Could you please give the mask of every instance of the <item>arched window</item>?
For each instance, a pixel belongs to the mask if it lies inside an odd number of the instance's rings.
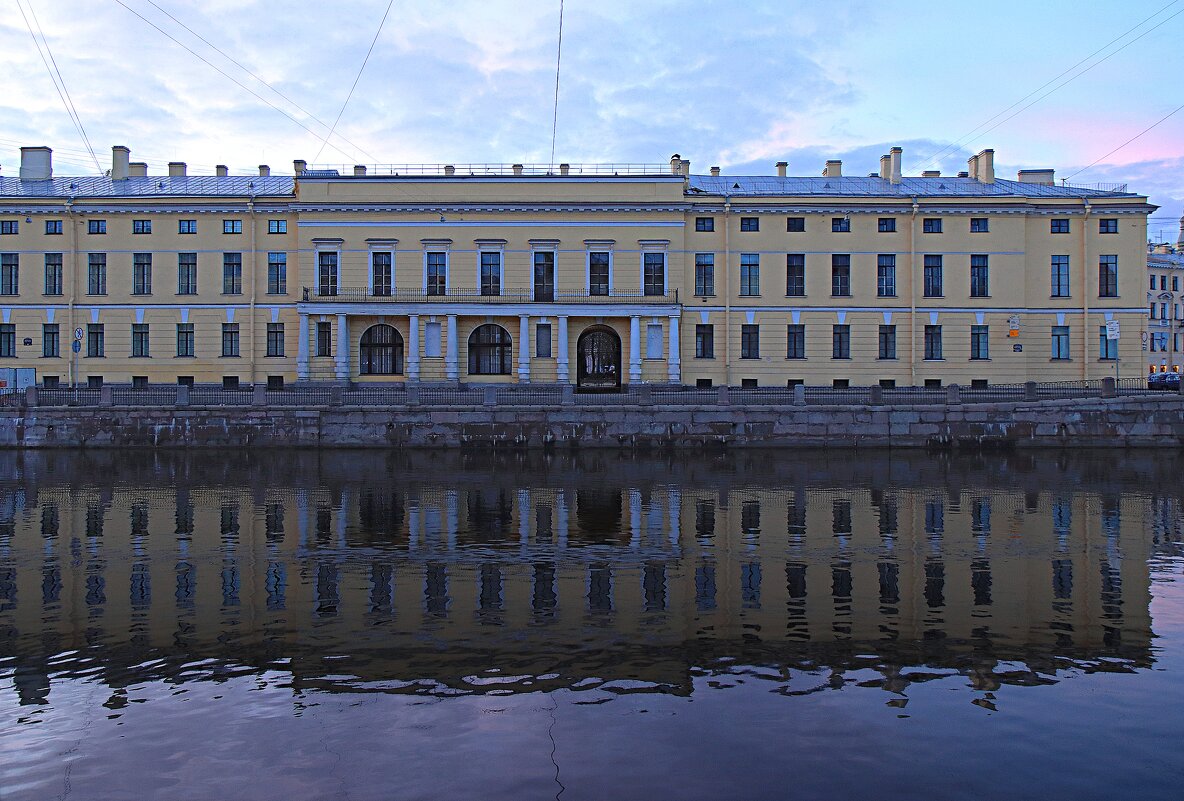
[[[511,374],[512,354],[512,340],[507,331],[500,326],[493,324],[485,324],[477,328],[470,334],[468,342],[469,366],[469,375],[507,375]]]
[[[360,343],[360,375],[401,375],[403,371],[404,343],[400,333],[390,325],[379,324],[369,327],[363,334]]]

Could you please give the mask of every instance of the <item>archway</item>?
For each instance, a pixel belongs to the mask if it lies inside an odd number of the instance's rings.
[[[469,335],[468,343],[469,375],[511,375],[512,355],[512,340],[508,332],[497,324],[486,324],[478,327]]]
[[[402,336],[394,327],[384,324],[377,324],[370,327],[363,333],[360,343],[360,375],[399,375],[403,374],[404,344]]]
[[[580,336],[577,342],[577,387],[587,390],[613,391],[621,387],[621,340],[618,334],[608,326],[598,325],[587,328]]]

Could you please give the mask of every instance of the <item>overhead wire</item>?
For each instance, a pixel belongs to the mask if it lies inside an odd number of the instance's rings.
[[[1104,155],[1100,157],[1084,167],[1078,170],[1064,179],[1066,181],[1087,170],[1125,147],[1138,139],[1177,113],[1184,109],[1184,104],[1176,108],[1144,130]]]
[[[562,46],[563,30],[564,0],[560,0],[559,27],[558,36],[556,69],[551,148],[551,152],[549,164],[552,169],[554,168],[555,152],[557,129],[557,117],[560,82],[560,73]]]

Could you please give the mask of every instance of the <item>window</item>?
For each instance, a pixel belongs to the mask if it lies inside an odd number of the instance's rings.
[[[87,324],[87,357],[98,358],[104,356],[104,328],[103,324]]]
[[[92,253],[88,255],[88,294],[93,295],[106,295],[106,253]]]
[[[240,354],[240,337],[239,324],[235,323],[224,323],[222,326],[222,357],[238,357]]]
[[[942,327],[939,325],[926,325],[924,329],[924,360],[942,360]]]
[[[98,219],[88,220],[88,234],[95,235],[102,235],[107,233],[106,220]]]
[[[989,225],[988,218],[970,218],[970,233],[985,233],[989,231]]]
[[[6,324],[0,324],[0,358],[12,358],[16,357],[16,341],[15,324]]]
[[[61,235],[63,232],[63,225],[62,220],[52,219],[45,221],[45,235]]]
[[[266,356],[271,357],[281,357],[285,355],[284,329],[284,323],[268,323],[266,335]]]
[[[987,255],[971,255],[970,297],[989,297],[989,264]]]
[[[446,294],[447,278],[447,253],[442,251],[431,251],[426,253],[426,294],[430,296],[442,296]]]
[[[63,295],[63,258],[61,253],[46,253],[44,259],[44,295]]]
[[[1179,275],[1173,275],[1171,280],[1172,292],[1179,292]]]
[[[924,259],[923,274],[923,289],[924,297],[943,297],[943,268],[941,255],[925,255]]]
[[[743,324],[741,327],[741,359],[760,359],[759,346],[759,326],[754,324]]]
[[[697,324],[695,328],[695,358],[706,359],[714,359],[714,326],[710,324]]]
[[[789,232],[805,232],[805,217],[788,217],[786,230]]]
[[[371,256],[371,291],[374,296],[391,296],[393,287],[393,252],[373,252]]]
[[[441,343],[442,336],[441,323],[428,321],[430,322],[425,323],[423,348],[425,358],[439,358],[442,352]]]
[[[536,358],[552,358],[552,327],[550,323],[538,323],[535,330],[536,336]]]
[[[1166,291],[1167,287],[1167,275],[1160,275],[1160,282],[1159,287],[1161,291]]]
[[[878,336],[878,358],[881,360],[893,360],[897,358],[896,345],[896,325],[880,325]]]
[[[545,251],[535,251],[533,255],[533,287],[535,300],[550,302],[555,300],[555,269],[556,253],[550,249]]]
[[[149,219],[137,219],[133,221],[133,234],[152,234],[152,221]]]
[[[1069,219],[1062,219],[1059,218],[1050,220],[1050,234],[1066,234],[1070,233],[1070,223]]]
[[[845,324],[837,324],[832,327],[832,359],[851,359],[850,346],[850,326]]]
[[[268,273],[267,294],[274,295],[282,295],[287,293],[287,252],[268,252]]]
[[[880,254],[878,258],[877,275],[877,296],[882,297],[896,297],[895,254]]]
[[[1156,312],[1157,306],[1153,301],[1149,307],[1149,316],[1152,321],[1158,318]]]
[[[1102,325],[1099,329],[1099,358],[1102,360],[1108,360],[1112,361],[1118,359],[1118,340],[1107,339],[1107,333],[1106,326]]]
[[[651,323],[646,326],[646,359],[661,359],[663,356],[663,330],[661,324]]]
[[[740,254],[740,296],[756,296],[760,295],[759,284],[759,254]]]
[[[287,220],[283,219],[268,219],[268,234],[283,234],[287,233]]]
[[[644,295],[649,296],[661,296],[665,294],[665,253],[645,252],[643,256],[643,279]]]
[[[787,254],[786,271],[786,295],[792,297],[805,297],[805,254]]]
[[[176,352],[177,357],[195,357],[195,341],[194,324],[190,323],[178,323],[176,326],[177,347]]]
[[[241,253],[224,253],[223,264],[223,294],[234,295],[242,293],[242,258]]]
[[[512,341],[508,332],[503,328],[495,324],[486,324],[478,327],[470,334],[468,341],[469,373],[473,375],[509,375],[511,371]]]
[[[896,231],[896,218],[890,217],[886,218],[882,217],[878,219],[878,232],[884,233]]]
[[[1070,330],[1068,326],[1053,326],[1051,336],[1051,359],[1056,360],[1068,360],[1070,357]]]
[[[1156,276],[1151,274],[1149,281],[1149,289],[1153,291],[1156,289]]]
[[[19,254],[13,253],[0,254],[0,295],[19,295]]]
[[[338,292],[338,252],[319,252],[318,257],[318,295],[323,296],[336,296]]]
[[[1117,218],[1101,218],[1099,221],[1099,234],[1118,234],[1118,222]]]
[[[589,284],[589,294],[596,296],[608,296],[610,292],[610,253],[606,251],[591,251],[588,256]]]
[[[754,232],[759,231],[759,218],[755,217],[740,217],[740,230],[743,232]]]
[[[242,221],[238,219],[223,219],[223,234],[242,234]]]
[[[178,253],[178,295],[192,295],[197,294],[197,253]]]
[[[989,359],[989,354],[988,333],[989,327],[985,325],[971,325],[970,353],[970,360],[985,360]]]
[[[695,296],[714,296],[714,253],[697,253],[695,257]]]
[[[1099,265],[1099,297],[1118,297],[1118,255],[1101,255]]]
[[[501,296],[502,280],[502,253],[497,251],[483,251],[479,253],[480,263],[480,294],[484,296]]]
[[[0,235],[15,235],[19,233],[19,220],[4,220],[0,222]]]
[[[806,359],[805,338],[805,324],[791,324],[787,326],[787,359]]]
[[[150,356],[150,350],[149,327],[147,324],[132,324],[131,357],[141,357],[146,358]]]
[[[850,255],[834,254],[832,258],[832,296],[841,297],[850,296]]]
[[[927,234],[942,233],[942,219],[930,217],[931,218],[923,218],[922,223],[922,232]]]
[[[43,334],[42,341],[43,357],[48,358],[60,357],[60,337],[58,324],[42,324]]]
[[[332,344],[332,322],[318,321],[316,325],[316,357],[330,357],[333,355]]]
[[[193,219],[182,219],[178,221],[178,234],[197,234],[197,220]]]
[[[698,232],[710,232],[714,231],[714,218],[710,217],[696,217],[695,222],[695,230]]]
[[[850,219],[849,215],[844,217],[836,217],[832,218],[832,232],[850,232]]]
[[[1052,255],[1051,260],[1051,297],[1070,297],[1069,255]]]
[[[152,290],[152,257],[150,253],[134,253],[133,258],[133,280],[132,295],[150,295]]]

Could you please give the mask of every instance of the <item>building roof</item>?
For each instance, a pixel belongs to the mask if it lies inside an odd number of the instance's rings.
[[[1148,253],[1148,264],[1164,268],[1184,268],[1184,254],[1179,253],[1175,254]]]
[[[946,177],[904,177],[899,184],[892,184],[889,180],[878,177],[821,177],[713,176],[691,175],[689,185],[689,193],[737,196],[863,196],[874,197],[895,196],[903,198],[916,197],[1022,197],[1026,198],[1141,197],[1135,193],[1029,183],[1000,179],[992,183],[984,183],[972,178]]]
[[[108,177],[75,177],[65,176],[39,181],[25,181],[18,178],[0,177],[0,197],[32,199],[45,198],[70,198],[177,197],[278,196],[294,194],[295,179],[290,176],[165,176],[133,177],[115,182]]]

